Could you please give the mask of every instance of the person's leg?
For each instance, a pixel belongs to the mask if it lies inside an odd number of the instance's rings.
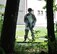
[[[33,39],[34,41],[34,35],[33,28],[29,30],[31,30],[32,41]]]
[[[25,29],[24,41],[26,41],[27,37],[28,39],[28,34],[29,30],[27,29]]]

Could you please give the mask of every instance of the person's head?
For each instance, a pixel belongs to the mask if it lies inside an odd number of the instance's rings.
[[[33,12],[32,8],[28,8],[28,12],[31,13]]]

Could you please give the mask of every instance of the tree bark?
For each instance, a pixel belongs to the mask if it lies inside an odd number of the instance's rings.
[[[3,26],[1,36],[1,46],[5,51],[6,54],[11,54],[12,53],[14,49],[15,37],[16,26],[17,18],[18,13],[19,5],[20,0],[7,0],[6,5],[5,11],[4,18]]]
[[[48,36],[48,54],[55,54],[56,50],[55,47],[56,49],[55,44],[55,39],[54,28],[54,24],[53,11],[53,0],[47,0],[47,24]]]

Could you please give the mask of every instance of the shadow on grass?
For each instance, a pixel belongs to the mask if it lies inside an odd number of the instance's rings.
[[[14,48],[16,53],[19,54],[17,53],[22,54],[37,54],[46,53],[47,54],[48,53],[48,49],[47,42],[43,42],[39,43],[41,42],[36,43],[32,42],[33,43],[15,43],[15,48]]]

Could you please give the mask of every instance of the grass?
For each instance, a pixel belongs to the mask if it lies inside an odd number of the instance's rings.
[[[34,30],[35,35],[34,33],[35,37],[35,42],[43,42],[45,40],[40,40],[39,37],[43,37],[47,36],[47,29],[43,27],[35,27]],[[16,28],[16,41],[19,42],[23,42],[25,33],[25,26],[23,25],[17,25]],[[32,37],[31,36],[30,30],[29,32],[27,41],[30,41]]]
[[[2,20],[0,15],[0,35],[1,37],[1,33],[3,22],[3,20]]]
[[[0,33],[1,31],[1,30],[3,22],[4,21],[0,20]]]
[[[17,25],[16,32],[16,39],[15,48],[15,52],[18,54],[39,54],[41,51],[48,52],[48,48],[47,43],[46,41],[45,43],[43,39],[39,39],[41,36],[42,38],[45,37],[47,34],[47,29],[43,27],[35,27],[34,29],[35,37],[35,41],[34,42],[31,42],[31,34],[30,31],[28,37],[29,35],[29,37],[26,42],[30,42],[32,43],[16,43],[19,42],[23,42],[24,38],[24,33],[25,35],[24,29],[25,31],[25,26],[23,25]],[[36,42],[38,43],[33,43]],[[20,38],[21,37],[23,38]]]
[[[48,52],[48,49],[47,42],[42,42],[40,43],[15,43],[15,49],[14,47],[15,51],[15,52],[19,52],[16,54],[39,54],[39,52],[44,51],[44,52]]]

